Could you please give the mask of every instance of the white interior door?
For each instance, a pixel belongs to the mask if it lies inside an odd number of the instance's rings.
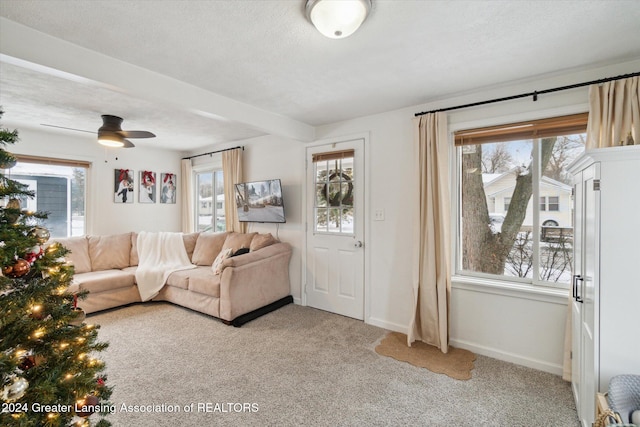
[[[360,320],[364,319],[364,194],[364,139],[359,139],[338,143],[307,148],[307,196],[306,297],[307,305]]]

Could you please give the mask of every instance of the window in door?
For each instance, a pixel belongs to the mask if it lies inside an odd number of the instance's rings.
[[[226,231],[224,189],[223,174],[221,170],[209,170],[195,172],[196,196],[195,200],[196,206],[195,212],[196,216],[196,231],[208,231],[217,232]]]
[[[354,179],[354,150],[339,151],[313,154],[314,180],[315,190],[314,214],[315,220],[314,229],[316,233],[327,233],[349,235],[354,235],[354,186],[357,185]]]
[[[5,172],[10,178],[28,185],[30,190],[35,191],[35,196],[31,198],[24,197],[21,201],[21,208],[33,211],[48,212],[48,218],[42,221],[41,225],[49,230],[51,237],[60,237],[81,236],[86,234],[86,181],[90,163],[86,162],[21,155],[15,155],[17,159],[17,165]]]
[[[583,152],[587,118],[586,114],[577,115],[455,132],[458,173],[458,206],[456,268],[458,274],[537,284],[567,286],[571,278],[573,233],[571,209],[560,209],[571,204],[571,180],[566,167]],[[504,212],[496,212],[491,201],[496,196],[502,197]],[[492,224],[492,217],[504,214],[500,228]]]

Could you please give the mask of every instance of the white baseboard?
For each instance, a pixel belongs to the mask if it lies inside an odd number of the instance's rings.
[[[405,334],[407,333],[407,326],[393,323],[377,318],[370,317],[367,319],[365,319],[365,323],[395,332],[399,332]]]
[[[302,299],[299,297],[294,297],[293,299],[293,303],[297,305],[302,305]]]
[[[535,359],[493,348],[487,347],[463,340],[458,340],[451,338],[449,343],[454,347],[468,350],[481,355],[491,357],[500,360],[528,367],[553,374],[562,376],[563,371],[563,367],[560,365],[541,360]]]

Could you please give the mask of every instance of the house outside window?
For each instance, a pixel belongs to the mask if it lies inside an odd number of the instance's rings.
[[[21,208],[30,211],[48,212],[48,219],[40,220],[40,225],[45,227],[49,230],[51,237],[62,237],[81,236],[86,234],[86,183],[90,163],[87,162],[22,155],[15,155],[18,161],[16,166],[5,172],[10,178],[27,185],[28,189],[35,192],[35,196],[31,198],[23,197],[21,201]]]
[[[539,285],[568,287],[573,266],[572,253],[573,235],[572,202],[571,198],[572,180],[566,167],[583,152],[587,118],[586,113],[536,121],[455,132],[456,147],[458,212],[455,268],[458,275]],[[502,198],[503,203],[499,205],[491,201]]]

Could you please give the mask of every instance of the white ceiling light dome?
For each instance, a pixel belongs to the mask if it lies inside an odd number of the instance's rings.
[[[354,33],[365,20],[371,8],[371,0],[307,0],[306,7],[306,15],[320,33],[329,38],[338,39],[347,37]]]

